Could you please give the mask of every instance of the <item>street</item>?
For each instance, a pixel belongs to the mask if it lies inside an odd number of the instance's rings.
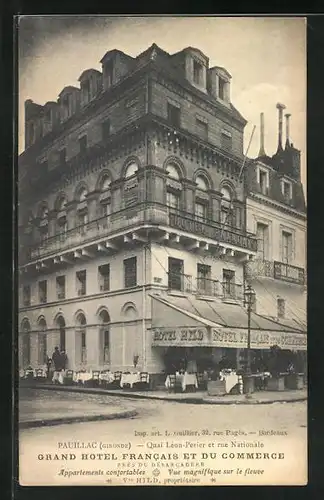
[[[21,477],[26,484],[32,484],[34,480],[41,484],[105,484],[94,477],[86,478],[70,477],[68,481],[59,476],[63,466],[56,454],[63,453],[84,453],[84,462],[68,462],[69,470],[76,467],[116,467],[115,463],[108,461],[114,459],[123,470],[130,467],[130,460],[141,466],[146,467],[139,453],[159,453],[155,467],[163,467],[158,464],[161,453],[178,451],[183,447],[195,460],[190,462],[192,467],[199,468],[202,464],[201,460],[195,464],[202,446],[204,452],[218,452],[217,447],[222,446],[222,452],[237,452],[231,448],[240,447],[239,452],[252,451],[240,448],[257,441],[262,450],[274,455],[282,455],[283,460],[269,460],[251,461],[246,464],[261,467],[263,477],[246,478],[244,484],[253,484],[248,481],[271,481],[271,477],[275,477],[275,484],[295,484],[289,482],[292,478],[291,471],[299,471],[298,476],[302,482],[306,475],[307,431],[307,402],[252,405],[200,405],[163,401],[143,400],[120,397],[112,397],[92,395],[69,395],[71,408],[73,408],[73,399],[83,399],[84,410],[95,403],[119,405],[134,408],[138,411],[138,416],[130,419],[72,424],[24,430],[20,431]],[[231,465],[232,469],[238,465],[242,465],[234,454],[223,457],[219,452],[217,458],[221,458],[226,466]],[[96,449],[76,451],[76,447],[85,446],[89,441],[96,442]],[[115,454],[115,458],[99,457],[99,446],[102,453]],[[220,484],[230,484],[231,479],[223,478],[217,481]],[[210,467],[210,455],[205,461]],[[111,484],[120,484],[121,480],[117,483],[113,480]],[[218,466],[222,463],[217,459]]]

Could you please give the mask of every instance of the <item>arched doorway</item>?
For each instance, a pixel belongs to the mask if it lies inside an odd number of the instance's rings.
[[[110,318],[109,314],[107,310],[103,309],[99,314],[100,326],[100,341],[101,349],[100,356],[102,364],[110,364],[110,327],[109,329],[110,322]]]
[[[60,351],[66,351],[66,325],[64,317],[60,315],[57,319],[56,322],[57,325],[59,330],[59,339]]]
[[[40,318],[38,321],[38,364],[41,365],[45,365],[47,362],[47,326],[45,318]]]
[[[86,364],[87,360],[87,349],[86,328],[86,320],[85,316],[83,312],[81,312],[77,314],[76,321],[76,333],[78,337],[79,342],[78,343],[80,347],[79,351],[80,355],[80,361],[82,365]]]
[[[29,366],[31,362],[31,347],[30,334],[31,330],[30,323],[28,319],[24,319],[21,326],[21,332],[22,332],[21,336],[22,356],[21,358],[22,362],[22,367],[24,368]]]

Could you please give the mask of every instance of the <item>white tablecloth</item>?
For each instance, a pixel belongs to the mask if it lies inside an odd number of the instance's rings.
[[[110,383],[114,382],[115,378],[113,373],[111,372],[104,372],[99,374],[99,380],[102,381],[109,383]]]
[[[220,380],[225,380],[225,387],[226,393],[229,393],[234,386],[239,383],[239,378],[236,372],[232,372],[228,373],[220,372]]]
[[[197,389],[198,387],[198,383],[196,374],[192,373],[187,373],[186,371],[183,375],[177,372],[176,375],[176,384],[177,386],[181,386],[183,392],[185,392],[187,384],[188,385],[194,385]],[[170,388],[171,385],[170,376],[167,376],[165,383],[166,388]]]
[[[125,374],[123,373],[121,377],[120,384],[121,389],[125,384],[129,384],[131,388],[132,388],[134,384],[141,381],[140,374],[141,373],[135,373]]]
[[[53,374],[52,382],[54,383],[57,382],[61,384],[64,384],[64,378],[65,372],[63,371],[54,371]]]
[[[92,378],[92,372],[75,372],[74,375],[74,381],[78,383],[79,382],[83,383],[83,384],[87,381],[91,380]]]

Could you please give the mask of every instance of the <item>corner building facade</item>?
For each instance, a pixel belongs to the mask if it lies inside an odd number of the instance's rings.
[[[57,100],[41,106],[29,100],[25,104],[26,147],[19,159],[19,265],[20,269],[19,328],[19,367],[42,366],[56,345],[66,349],[69,368],[125,370],[134,366],[153,375],[161,373],[173,353],[179,348],[197,357],[221,357],[231,345],[225,343],[211,344],[211,327],[230,327],[234,317],[240,325],[247,319],[243,306],[244,263],[257,254],[257,239],[246,230],[244,184],[239,175],[243,159],[243,133],[246,122],[230,101],[230,74],[222,67],[209,68],[208,58],[197,49],[190,47],[171,55],[154,45],[135,58],[116,50],[109,51],[101,60],[102,72],[92,69],[84,71],[79,79],[80,87],[69,86],[63,89]],[[170,326],[182,335],[158,335]]]

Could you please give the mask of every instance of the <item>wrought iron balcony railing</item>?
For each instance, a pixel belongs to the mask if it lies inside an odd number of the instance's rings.
[[[223,299],[227,299],[242,300],[243,298],[243,285],[225,281],[225,282],[222,283],[223,295],[222,294]]]
[[[193,292],[192,291],[192,276],[181,273],[173,272],[168,272],[168,286],[169,290],[174,291],[179,291],[189,293]]]
[[[277,261],[272,261],[260,259],[256,259],[246,263],[246,276],[251,279],[259,277],[267,277],[302,285],[306,285],[306,279],[305,270],[299,267]]]
[[[165,205],[153,202],[145,202],[130,206],[126,209],[113,213],[68,230],[64,234],[60,233],[42,240],[28,247],[27,260],[31,261],[56,255],[58,252],[75,248],[86,243],[93,243],[106,237],[113,236],[122,231],[146,225],[163,226],[181,230],[197,236],[202,236],[220,242],[227,243],[245,250],[254,252],[257,248],[257,241],[255,235],[236,228],[223,227],[221,223],[206,219],[203,221],[197,220],[194,214],[171,208]]]
[[[214,279],[198,277],[197,280],[197,293],[198,295],[202,295],[216,297],[221,295],[222,291],[221,285],[219,281]]]

